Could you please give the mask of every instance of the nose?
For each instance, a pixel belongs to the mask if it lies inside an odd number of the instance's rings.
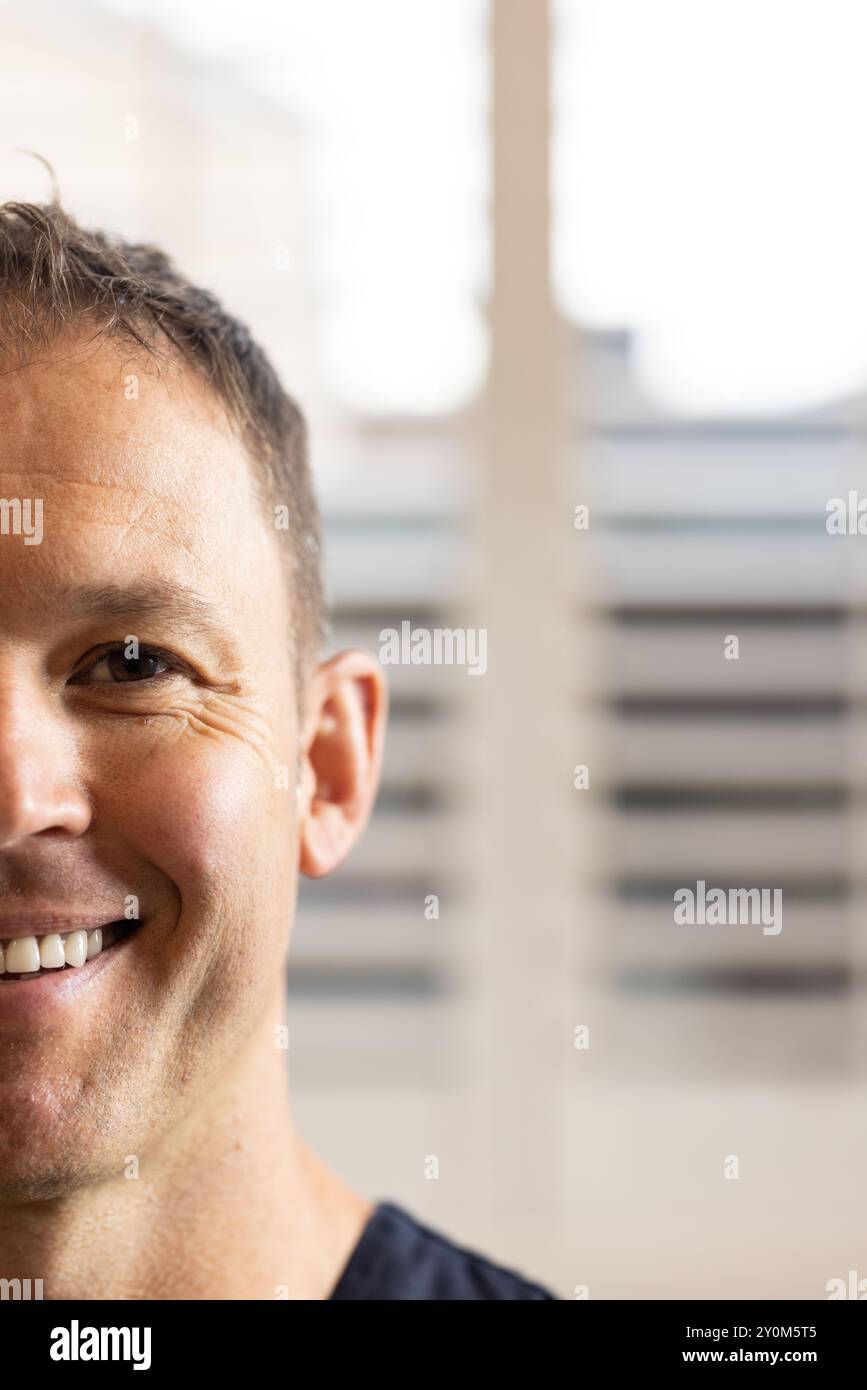
[[[1,679],[0,684],[0,850],[8,849],[44,832],[64,832],[71,835],[81,835],[90,823],[90,807],[77,779],[72,732],[63,727],[62,716],[53,710],[43,693],[20,681]]]

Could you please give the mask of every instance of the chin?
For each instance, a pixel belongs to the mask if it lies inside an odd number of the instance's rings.
[[[118,1154],[108,1141],[105,1126],[100,1124],[97,1116],[82,1108],[79,1100],[43,1084],[38,1086],[0,1082],[0,1204],[50,1200],[89,1184],[114,1177],[123,1172],[124,1157],[129,1147]]]
[[[0,1207],[17,1204],[27,1204],[59,1198],[92,1181],[93,1175],[68,1155],[43,1149],[24,1152],[19,1149],[13,1156],[0,1144]]]

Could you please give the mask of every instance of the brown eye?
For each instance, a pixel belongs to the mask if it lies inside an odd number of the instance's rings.
[[[171,668],[160,654],[146,649],[140,649],[138,656],[132,657],[126,655],[123,649],[117,649],[102,655],[87,671],[83,673],[76,679],[80,682],[86,679],[94,683],[107,683],[111,684],[140,682],[150,680]]]

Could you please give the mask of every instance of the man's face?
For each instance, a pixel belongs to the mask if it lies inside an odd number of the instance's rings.
[[[63,345],[37,365],[0,375],[0,498],[43,499],[43,542],[27,546],[22,535],[0,535],[0,922],[36,909],[105,922],[123,918],[131,896],[139,900],[139,928],[98,960],[45,982],[0,983],[0,1199],[46,1197],[122,1171],[126,1154],[139,1154],[201,1101],[281,1003],[284,961],[297,888],[298,826],[295,780],[298,738],[286,590],[278,542],[257,501],[249,462],[208,391],[188,372],[171,372],[160,380],[109,346]],[[111,652],[138,638],[138,662]]]

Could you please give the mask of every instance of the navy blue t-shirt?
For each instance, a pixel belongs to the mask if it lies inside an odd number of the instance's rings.
[[[459,1246],[441,1233],[419,1222],[407,1211],[394,1203],[383,1200],[376,1205],[330,1296],[331,1300],[556,1300],[557,1296],[541,1286],[526,1280],[515,1271],[499,1266],[477,1252]]]

